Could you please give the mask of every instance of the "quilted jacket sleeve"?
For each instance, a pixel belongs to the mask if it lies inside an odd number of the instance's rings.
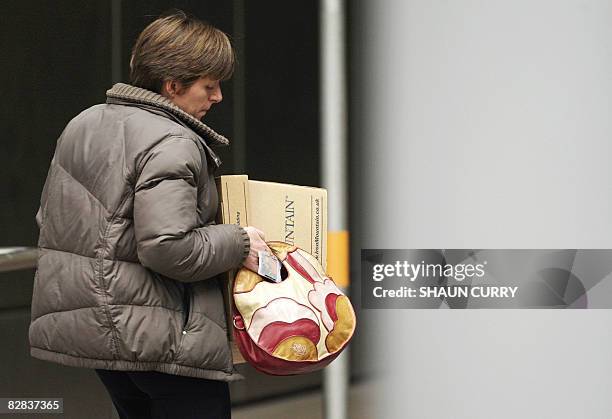
[[[170,278],[185,282],[198,281],[213,277],[217,274],[239,266],[248,254],[250,245],[246,231],[239,226],[226,224],[198,227],[197,200],[198,187],[197,183],[206,162],[193,140],[181,137],[169,137],[159,144],[146,156],[135,186],[134,209],[134,224],[139,260],[145,266]]]

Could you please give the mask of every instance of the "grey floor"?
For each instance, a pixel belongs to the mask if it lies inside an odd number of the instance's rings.
[[[284,419],[288,418],[295,419],[318,419],[323,418],[323,398],[321,392],[309,392],[299,396],[286,397],[232,409],[232,419]],[[353,419],[375,419],[373,397],[375,384],[372,382],[363,382],[350,387],[349,395],[348,418]]]

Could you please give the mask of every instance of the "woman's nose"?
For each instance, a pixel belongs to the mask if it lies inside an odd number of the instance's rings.
[[[213,93],[210,98],[211,101],[217,103],[221,102],[223,98],[222,92],[220,87],[217,87],[213,92]]]

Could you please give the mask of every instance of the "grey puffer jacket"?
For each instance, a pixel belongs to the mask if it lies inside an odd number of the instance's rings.
[[[234,370],[227,334],[220,280],[215,276],[240,265],[248,254],[250,243],[245,230],[235,225],[214,225],[218,200],[213,171],[220,162],[209,146],[228,143],[226,139],[161,96],[150,91],[119,83],[107,92],[107,103],[90,107],[69,123],[59,139],[43,191],[37,220],[40,228],[39,245],[40,253],[34,286],[29,337],[32,357],[71,366],[132,371],[152,371],[226,381],[243,378]]]

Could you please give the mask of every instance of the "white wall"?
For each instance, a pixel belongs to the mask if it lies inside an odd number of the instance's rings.
[[[352,22],[353,74],[353,143],[357,154],[353,189],[357,194],[358,248],[612,248],[612,3],[608,1],[501,1],[379,0],[358,2]],[[612,417],[612,316],[608,310],[517,310],[446,311],[391,310],[361,312],[365,323],[385,324],[382,342],[372,333],[375,365],[391,366],[383,381],[386,410],[380,412],[380,418],[482,418],[591,419]]]

